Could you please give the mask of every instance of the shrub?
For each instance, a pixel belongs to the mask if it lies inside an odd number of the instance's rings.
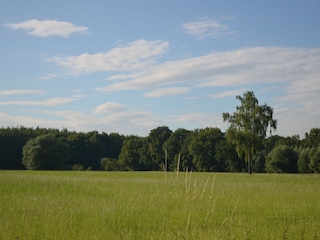
[[[101,165],[104,170],[109,171],[117,171],[121,170],[121,168],[117,160],[118,159],[112,158],[104,158],[102,159],[101,160]]]
[[[288,146],[284,145],[280,145],[275,148],[267,155],[266,162],[266,171],[270,173],[293,173],[297,172],[297,165],[298,155],[296,151],[292,148]]]
[[[72,166],[72,170],[75,171],[81,171],[85,170],[83,166],[80,164],[73,164]]]
[[[23,156],[22,163],[27,169],[32,170],[58,170],[63,169],[65,163],[68,159],[70,155],[69,153],[69,149],[68,145],[62,142],[53,134],[44,134],[46,135],[41,135],[28,141],[23,148]]]

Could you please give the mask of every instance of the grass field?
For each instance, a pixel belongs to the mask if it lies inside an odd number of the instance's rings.
[[[285,175],[255,174],[251,176],[244,174],[218,173],[188,173],[138,172],[65,172],[43,171],[0,171],[0,239],[129,239],[269,239],[320,239],[320,175]]]

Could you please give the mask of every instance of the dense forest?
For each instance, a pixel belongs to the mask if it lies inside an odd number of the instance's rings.
[[[143,137],[130,135],[126,136],[115,133],[101,133],[94,131],[85,133],[73,131],[41,128],[11,127],[0,129],[0,169],[69,170],[95,170],[118,171],[158,171],[167,169],[169,171],[203,171],[226,172],[242,172],[247,171],[247,165],[243,158],[240,159],[235,146],[219,128],[211,128],[197,129],[192,131],[181,128],[173,131],[166,126],[161,126],[150,131],[149,136]],[[320,128],[312,128],[301,140],[298,136],[284,137],[276,135],[265,138],[252,159],[252,172],[300,173],[320,173]]]

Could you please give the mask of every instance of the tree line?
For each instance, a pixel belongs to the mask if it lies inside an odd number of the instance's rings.
[[[180,128],[172,132],[167,126],[160,126],[150,131],[149,135],[145,137],[131,135],[126,136],[115,133],[101,133],[94,131],[85,133],[73,131],[41,128],[11,127],[0,129],[0,169],[65,170],[96,170],[119,171],[158,171],[162,170],[175,171],[202,171],[225,172],[242,172],[247,171],[247,164],[237,152],[235,144],[230,141],[224,132],[217,128],[207,128],[191,130]],[[252,157],[252,172],[302,173],[320,173],[320,128],[312,128],[301,140],[298,135],[287,137],[275,135],[264,139],[260,148]]]
[[[209,127],[201,129],[189,130],[182,128],[172,131],[166,126],[161,126],[151,130],[148,136],[144,137],[132,135],[125,136],[118,133],[109,133],[93,131],[87,133],[56,129],[16,127],[0,128],[0,169],[58,170],[95,170],[118,171],[198,171],[221,172],[250,172],[291,173],[320,173],[320,128],[312,128],[309,133],[305,133],[305,137],[301,140],[298,135],[287,137],[271,134],[277,128],[277,121],[273,119],[273,109],[266,104],[260,105],[253,92],[247,92],[242,96],[236,96],[240,103],[234,113],[222,113],[223,120],[229,123],[229,127],[224,133],[218,128]],[[269,129],[270,135],[266,137]]]

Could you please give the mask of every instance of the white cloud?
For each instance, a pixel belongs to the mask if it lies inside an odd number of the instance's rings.
[[[274,116],[278,121],[278,128],[275,133],[279,135],[286,136],[290,136],[299,133],[300,137],[304,137],[304,133],[309,132],[311,128],[315,127],[318,128],[320,127],[319,123],[320,115],[319,111],[314,110],[317,105],[315,102],[312,106],[305,107],[297,106],[292,107],[292,106],[285,105],[285,107],[280,107],[283,105],[281,101],[280,104],[272,106],[274,109]],[[319,103],[319,97],[313,100]],[[297,103],[295,100],[293,103]]]
[[[18,126],[33,127],[37,126],[48,127],[61,128],[61,122],[59,122],[51,120],[47,120],[39,118],[32,117],[26,116],[13,116],[3,112],[0,112],[0,125],[3,126]]]
[[[15,95],[28,95],[26,94],[40,95],[44,94],[44,92],[40,90],[7,90],[3,91],[0,91],[0,96]]]
[[[50,73],[39,77],[39,79],[44,80],[50,80],[50,79],[62,77],[61,73],[60,75],[55,73]]]
[[[58,111],[46,112],[47,114],[62,118],[60,121],[60,126],[68,126],[68,129],[72,129],[78,131],[91,131],[94,129],[98,131],[113,132],[118,132],[122,134],[137,134],[142,136],[146,136],[150,130],[164,124],[164,119],[160,117],[155,116],[152,112],[148,111],[140,110],[128,110],[130,111],[125,111],[110,113],[104,116],[98,115],[87,114],[75,111]]]
[[[94,111],[93,112],[93,113],[98,114],[104,113],[107,112],[111,112],[120,111],[124,109],[124,108],[123,104],[121,104],[113,102],[107,102],[105,103],[100,105],[96,107]]]
[[[206,121],[213,116],[210,115],[205,113],[187,113],[189,114],[185,114],[178,117],[179,121],[182,122],[193,122]]]
[[[145,118],[148,116],[152,115],[152,113],[148,111],[140,110],[127,110],[129,111],[125,111],[114,113],[110,115],[105,116],[104,121],[109,122],[122,122],[124,121],[129,123],[133,121],[138,119]]]
[[[126,81],[119,82],[95,89],[104,92],[123,90],[141,89],[154,88],[159,86],[168,85],[179,83],[191,83],[197,87],[214,87],[229,86],[227,87],[242,86],[248,84],[290,82],[308,82],[313,79],[317,82],[318,67],[320,63],[320,49],[306,49],[292,48],[270,47],[257,47],[253,48],[246,48],[233,51],[212,53],[204,56],[163,63],[141,72],[138,77],[128,78],[123,77]]]
[[[0,106],[16,105],[25,106],[45,106],[49,107],[61,105],[78,100],[77,98],[52,98],[42,101],[8,101],[0,102]]]
[[[183,23],[182,26],[186,33],[196,36],[200,39],[209,38],[215,38],[215,39],[227,36],[227,35],[231,35],[236,34],[236,32],[229,29],[228,26],[223,24],[216,20],[212,19],[204,18],[202,18],[198,20],[193,22]]]
[[[156,62],[155,57],[159,56],[163,54],[167,51],[168,47],[168,42],[162,41],[148,41],[143,39],[121,46],[117,47],[107,52],[103,53],[90,54],[86,53],[80,55],[74,56],[54,57],[46,60],[54,62],[60,66],[67,69],[72,74],[78,74],[98,72],[109,71],[130,71],[141,70],[152,66]]]
[[[149,98],[162,97],[176,95],[188,93],[190,90],[190,88],[186,87],[173,87],[171,88],[165,88],[157,89],[157,90],[146,93],[144,96]]]
[[[243,89],[238,89],[234,90],[226,91],[214,94],[210,94],[209,96],[213,98],[223,98],[232,96],[236,96],[241,95],[247,90]]]
[[[183,114],[176,116],[175,115],[173,119],[171,119],[178,123],[178,126],[181,126],[181,124],[185,125],[190,126],[189,129],[192,130],[196,128],[215,127],[219,127],[220,129],[223,125],[222,119],[220,113],[219,115],[211,113],[207,113],[195,112],[193,113]]]
[[[88,28],[86,27],[81,26],[77,26],[69,22],[52,20],[43,20],[43,21],[35,19],[30,20],[18,23],[10,23],[6,24],[6,26],[14,30],[20,29],[25,30],[28,34],[40,37],[59,36],[63,37],[67,37],[70,35],[74,33],[86,33]]]
[[[238,89],[226,91],[216,93],[212,94],[196,96],[188,97],[187,99],[191,100],[205,98],[212,98],[217,99],[229,97],[234,97],[242,94],[247,91],[249,91],[243,88],[242,89]]]

